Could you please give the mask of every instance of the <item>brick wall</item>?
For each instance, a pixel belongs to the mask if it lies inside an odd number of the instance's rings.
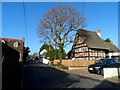
[[[21,40],[8,38],[0,38],[0,41],[3,42],[4,40],[4,44],[5,44],[14,49],[18,51],[19,53],[19,57],[20,55],[19,61],[22,61],[23,57],[23,53],[24,45],[24,38]],[[18,47],[15,47],[14,44],[16,41],[18,43]]]
[[[86,67],[90,65],[90,64],[94,64],[95,62],[95,60],[62,60],[62,65],[67,66],[74,66],[78,67],[76,66],[82,67]],[[54,64],[58,64],[56,63],[60,61],[58,60],[54,60]]]

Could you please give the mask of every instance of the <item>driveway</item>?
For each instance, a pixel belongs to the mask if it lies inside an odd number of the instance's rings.
[[[103,79],[105,78],[101,75],[96,74],[92,73],[89,73],[87,69],[88,68],[80,68],[82,69],[72,70],[63,70],[68,73],[72,73],[73,74],[81,77],[81,75],[84,79],[84,76],[87,80],[88,79],[86,83],[89,83],[90,86],[93,86],[90,84],[93,84],[88,82],[91,80],[98,81],[99,82],[106,83],[106,82],[110,84],[112,85],[110,86],[114,86],[119,88],[120,90],[120,79],[118,77],[114,77],[106,79]],[[104,87],[104,84],[102,84],[102,87]],[[81,84],[83,87],[85,86]],[[82,80],[82,79],[81,78],[81,80]],[[84,80],[83,81],[84,83]],[[80,83],[79,82],[79,84],[80,84]],[[99,87],[98,86],[98,88],[99,88]]]
[[[84,69],[72,70],[64,70],[69,73],[70,73],[81,76],[84,76],[92,79],[101,81],[106,80],[111,81],[109,82],[120,84],[120,79],[119,79],[116,77],[105,79],[104,78],[102,75],[95,74],[93,73],[89,73],[87,69],[88,68],[82,68]]]
[[[68,70],[65,72],[71,73],[76,75],[83,76],[97,80],[104,80],[103,76],[91,73],[88,72],[87,68],[81,68],[83,69],[72,70]]]

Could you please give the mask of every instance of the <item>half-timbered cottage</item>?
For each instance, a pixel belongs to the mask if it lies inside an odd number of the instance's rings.
[[[82,29],[79,29],[76,34],[76,35],[73,46],[72,47],[71,53],[70,56],[71,54],[70,58],[82,59],[87,60],[93,60],[97,58],[106,58],[106,56],[107,56],[109,52],[119,51],[119,50],[116,46],[111,43],[107,43],[103,41],[100,37],[100,33],[99,32],[101,31],[97,30],[97,32],[90,31]]]

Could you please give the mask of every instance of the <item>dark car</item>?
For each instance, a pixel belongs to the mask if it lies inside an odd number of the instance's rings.
[[[108,59],[101,59],[96,62],[94,62],[96,63],[88,66],[88,71],[91,73],[95,73],[103,75],[103,68],[112,67],[120,67],[120,63],[117,62],[117,59],[112,58]]]

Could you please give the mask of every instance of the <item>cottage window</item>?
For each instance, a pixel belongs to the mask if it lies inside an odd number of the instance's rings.
[[[14,45],[14,47],[18,47],[18,42],[15,42]]]
[[[105,51],[101,51],[99,52],[103,52]]]
[[[79,52],[83,52],[85,50],[83,48],[79,48]]]
[[[84,41],[79,39],[78,43],[84,43],[82,42]]]
[[[90,52],[93,52],[91,51],[93,50],[89,49]]]

